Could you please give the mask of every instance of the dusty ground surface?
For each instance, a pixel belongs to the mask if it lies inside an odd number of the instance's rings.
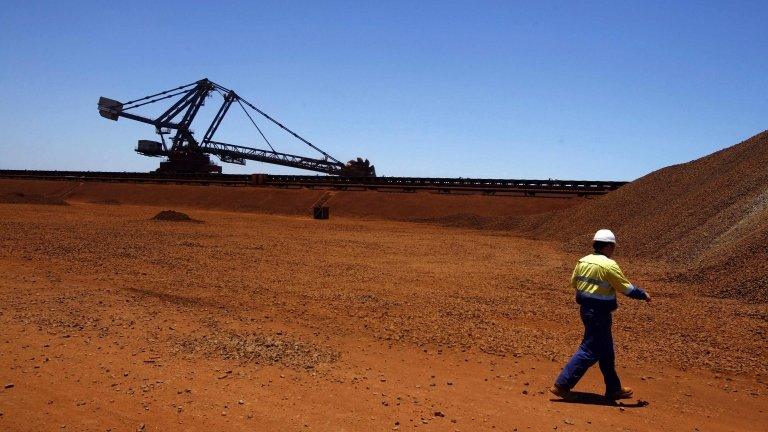
[[[157,206],[176,208],[199,208],[211,210],[305,216],[314,203],[327,194],[328,190],[261,187],[198,186],[163,184],[146,184],[0,179],[0,203],[59,203],[63,200],[101,204],[119,204]],[[331,208],[331,215],[362,219],[441,222],[443,217],[448,219],[487,218],[506,216],[522,216],[564,209],[589,202],[592,198],[562,197],[544,195],[535,197],[515,196],[489,196],[478,194],[400,193],[365,191],[332,191],[330,199],[326,202]]]
[[[236,430],[297,431],[417,430],[454,431],[502,430],[759,431],[768,423],[767,346],[768,305],[701,297],[701,286],[665,283],[644,261],[620,261],[629,277],[655,295],[650,305],[623,298],[614,319],[620,375],[637,393],[625,406],[611,406],[588,394],[575,403],[553,401],[546,390],[579,341],[581,328],[567,279],[577,256],[563,252],[558,244],[526,240],[501,232],[454,229],[413,223],[351,220],[314,221],[306,217],[232,213],[179,208],[203,224],[149,220],[165,207],[71,203],[70,207],[0,203],[0,431],[90,430],[101,431]],[[602,393],[599,370],[591,370],[576,390],[594,394]]]

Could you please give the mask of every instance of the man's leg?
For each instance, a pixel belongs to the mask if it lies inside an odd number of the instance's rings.
[[[585,328],[583,339],[576,353],[572,356],[555,381],[555,386],[560,389],[569,390],[573,388],[590,367],[598,361],[599,357],[594,333],[593,314],[591,310],[581,308],[580,314]]]
[[[611,394],[620,391],[622,388],[621,383],[615,368],[615,354],[611,328],[611,316],[609,313],[605,318],[601,319],[601,323],[597,337],[599,340],[598,345],[600,346],[599,353],[599,366],[603,375],[606,388],[606,394]]]

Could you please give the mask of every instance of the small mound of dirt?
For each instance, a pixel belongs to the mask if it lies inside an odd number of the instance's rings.
[[[9,204],[27,204],[50,205],[69,205],[66,201],[58,197],[35,194],[27,194],[19,192],[13,192],[11,193],[4,193],[0,194],[0,203]]]
[[[152,220],[164,221],[187,222],[201,222],[192,218],[188,215],[184,213],[171,210],[164,210],[155,215]]]

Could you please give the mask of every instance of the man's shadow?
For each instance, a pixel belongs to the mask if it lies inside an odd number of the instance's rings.
[[[551,402],[596,405],[629,408],[641,408],[649,405],[649,402],[639,399],[633,403],[612,400],[598,394],[585,392],[571,391],[570,396],[566,399],[550,399]]]

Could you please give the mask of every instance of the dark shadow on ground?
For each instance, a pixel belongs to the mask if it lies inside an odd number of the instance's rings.
[[[627,402],[610,400],[601,395],[593,393],[575,391],[571,391],[571,396],[567,399],[550,399],[551,402],[582,404],[629,408],[641,408],[650,404],[646,401],[639,399],[635,402]]]

